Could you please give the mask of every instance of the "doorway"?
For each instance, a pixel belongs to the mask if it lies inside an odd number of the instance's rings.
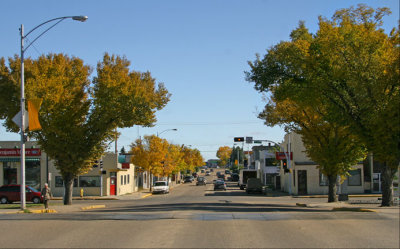
[[[307,170],[299,170],[297,171],[298,177],[298,195],[307,195]]]
[[[116,172],[110,172],[110,195],[116,195],[116,187],[117,179]]]

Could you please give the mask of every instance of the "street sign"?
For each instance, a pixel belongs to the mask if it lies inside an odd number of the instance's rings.
[[[262,144],[262,141],[260,140],[254,140],[253,143],[260,144]]]
[[[286,153],[284,152],[275,152],[276,159],[278,160],[282,160],[287,159],[286,157]],[[293,160],[293,152],[290,152],[290,160]]]
[[[21,115],[21,111],[19,111],[12,119],[13,122],[20,128],[21,128],[21,121],[22,117]],[[24,125],[25,129],[27,129],[29,125],[29,116],[27,111],[25,109],[24,112],[25,110],[24,115],[25,119],[24,120]]]
[[[248,144],[252,144],[253,142],[253,137],[246,137],[246,143]]]

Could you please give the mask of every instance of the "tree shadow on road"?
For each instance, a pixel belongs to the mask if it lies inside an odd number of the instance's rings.
[[[217,202],[185,203],[154,204],[148,205],[127,206],[123,207],[117,207],[99,210],[93,210],[89,212],[158,212],[181,211],[197,211],[220,212],[239,212],[244,213],[267,212],[327,212],[330,210],[315,208],[311,209],[309,208],[299,207],[293,204],[292,205],[288,204],[251,204],[247,203],[233,202],[225,200],[220,200]]]

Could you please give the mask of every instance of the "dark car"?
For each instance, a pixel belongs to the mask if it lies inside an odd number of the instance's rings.
[[[214,191],[217,190],[221,189],[225,191],[226,191],[226,184],[225,182],[221,180],[217,180],[214,184]]]
[[[184,183],[192,183],[194,179],[192,176],[186,176],[184,179]]]
[[[0,203],[3,204],[11,203],[13,202],[20,201],[20,185],[16,185],[15,184],[11,185],[4,185],[0,187]],[[36,204],[41,203],[43,200],[41,193],[41,192],[29,186],[26,186],[26,201],[28,201],[32,202]]]
[[[198,177],[197,179],[196,186],[201,185],[206,185],[206,179],[203,177]]]
[[[236,173],[232,173],[231,176],[231,181],[236,182],[240,181],[239,180],[239,175]]]
[[[225,174],[230,174],[232,173],[228,170],[225,170]]]

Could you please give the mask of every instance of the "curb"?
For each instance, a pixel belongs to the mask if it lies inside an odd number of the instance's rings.
[[[103,205],[91,205],[93,206],[81,207],[81,210],[87,210],[100,208],[104,208],[107,206]]]
[[[21,211],[23,210],[11,212],[7,212],[4,214],[16,214],[33,213],[37,214],[40,213],[57,213],[57,211],[53,209],[44,210],[46,209],[34,210],[26,209],[26,211]]]
[[[328,198],[328,195],[309,195],[307,196],[292,196],[292,198]],[[380,194],[374,194],[364,195],[360,195],[354,194],[356,195],[348,195],[349,199],[351,197],[355,198],[353,197],[382,197],[382,195]]]
[[[142,199],[147,197],[152,196],[152,193],[148,193],[150,194],[147,194],[141,197]]]
[[[332,208],[332,211],[343,211],[360,212],[378,212],[377,210],[361,208],[357,207],[338,207],[336,208]]]

